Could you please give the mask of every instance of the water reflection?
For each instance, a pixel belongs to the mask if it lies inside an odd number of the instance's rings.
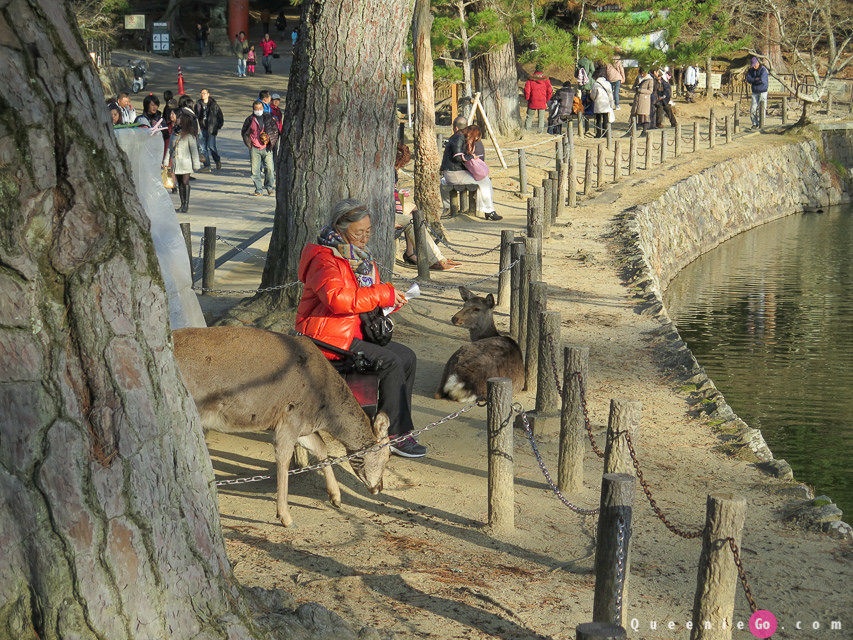
[[[739,416],[761,430],[775,456],[789,461],[798,480],[814,485],[818,493],[827,493],[845,512],[845,519],[853,518],[853,469],[848,460],[853,450],[853,240],[853,207],[835,207],[826,213],[789,216],[733,238],[688,266],[669,284],[664,302],[685,341]]]

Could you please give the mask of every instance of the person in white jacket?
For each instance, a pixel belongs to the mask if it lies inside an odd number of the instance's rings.
[[[591,90],[591,97],[593,101],[593,110],[595,114],[596,123],[595,125],[596,129],[595,138],[605,137],[607,128],[610,121],[610,116],[614,109],[614,98],[612,88],[610,83],[606,78],[606,74],[602,68],[596,75],[596,79]]]
[[[164,161],[164,166],[171,166],[172,171],[175,175],[181,202],[178,212],[187,212],[191,189],[189,181],[190,174],[200,170],[201,164],[198,149],[197,128],[196,119],[182,110],[178,118],[178,127],[173,134],[168,147]]]
[[[698,84],[698,71],[695,65],[688,65],[685,70],[683,83],[686,91],[686,101],[689,103],[695,102],[695,91]]]

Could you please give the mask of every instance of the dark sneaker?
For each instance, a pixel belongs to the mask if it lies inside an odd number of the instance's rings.
[[[391,451],[396,454],[403,457],[414,458],[426,456],[427,448],[424,446],[419,444],[414,438],[410,436],[390,446]]]
[[[498,221],[504,219],[502,218],[504,217],[497,214],[493,211],[485,214],[485,219],[492,221]]]
[[[215,163],[216,169],[217,171],[221,170],[221,161],[217,160]]]

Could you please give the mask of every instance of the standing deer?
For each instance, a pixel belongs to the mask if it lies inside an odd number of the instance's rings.
[[[372,424],[350,391],[343,379],[317,347],[307,338],[286,335],[249,327],[223,326],[223,327],[180,329],[173,332],[175,355],[186,385],[197,406],[203,429],[225,432],[251,432],[273,430],[277,475],[277,516],[286,528],[293,524],[287,505],[289,463],[297,442],[323,461],[327,458],[326,444],[317,432],[320,428],[341,442],[349,454],[388,442],[389,418],[380,411]],[[387,446],[350,460],[355,473],[373,495],[381,491],[383,470],[390,454]],[[330,465],[323,469],[329,501],[336,507],[341,506],[341,492]]]
[[[505,377],[512,380],[514,394],[522,391],[526,385],[522,354],[518,344],[512,338],[500,335],[495,326],[492,311],[495,305],[494,295],[488,294],[485,298],[475,295],[465,287],[458,287],[465,306],[450,319],[454,325],[468,328],[472,343],[461,347],[452,355],[446,364],[435,397],[439,399],[446,398],[462,402],[470,402],[479,397],[485,397],[487,379],[494,377]]]

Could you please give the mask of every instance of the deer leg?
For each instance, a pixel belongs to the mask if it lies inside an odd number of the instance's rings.
[[[289,512],[287,501],[288,493],[288,471],[296,440],[286,424],[279,424],[275,431],[274,445],[277,468],[277,497],[276,501],[277,515],[283,526],[288,527],[294,526],[292,518]]]
[[[327,448],[321,436],[316,432],[305,436],[300,437],[297,442],[314,455],[320,461],[326,460],[328,456]],[[332,466],[322,467],[322,472],[324,476],[326,484],[326,490],[332,505],[339,508],[341,505],[341,494],[339,486],[336,480]]]

